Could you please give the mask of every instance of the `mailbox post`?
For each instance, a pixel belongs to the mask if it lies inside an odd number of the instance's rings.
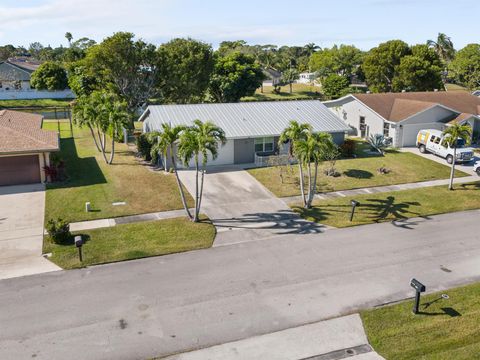
[[[355,200],[351,200],[352,210],[351,209],[350,222],[354,221],[353,220],[354,215],[355,211],[355,208],[361,204],[359,202]]]
[[[75,236],[74,240],[75,244],[79,251],[79,259],[81,263],[83,261],[82,254],[82,249],[83,241],[81,235],[77,235],[79,236]]]
[[[418,314],[420,302],[420,293],[425,292],[426,288],[424,284],[420,283],[419,281],[414,278],[410,281],[410,286],[415,289],[416,293],[415,297],[415,301],[414,305],[413,310],[412,310],[414,314]]]

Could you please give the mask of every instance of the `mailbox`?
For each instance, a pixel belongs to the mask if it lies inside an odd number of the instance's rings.
[[[351,202],[352,208],[350,216],[350,222],[354,220],[353,219],[355,211],[356,206],[358,206],[361,204],[357,201],[352,199]]]
[[[83,241],[81,236],[79,235],[77,236],[75,236],[74,240],[76,247],[81,247],[83,245]]]
[[[351,205],[354,207],[358,206],[361,204],[359,202],[355,200],[351,200]]]
[[[426,286],[414,278],[410,281],[410,286],[415,289],[416,293],[415,294],[415,300],[413,310],[412,310],[414,314],[418,314],[419,310],[420,300],[420,295],[421,293],[426,291]]]

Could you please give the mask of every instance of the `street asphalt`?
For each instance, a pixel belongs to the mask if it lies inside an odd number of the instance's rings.
[[[480,280],[480,210],[388,223],[334,230],[315,234],[292,234],[198,251],[69,271],[62,271],[0,281],[0,359],[145,359],[201,348],[274,332],[354,312],[359,309],[402,299],[414,295],[409,283],[412,276],[426,284],[428,292]],[[456,308],[452,298],[451,307]]]

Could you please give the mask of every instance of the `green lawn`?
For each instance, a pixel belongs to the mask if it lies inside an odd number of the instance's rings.
[[[242,98],[241,101],[260,101],[283,100],[298,100],[319,99],[323,97],[318,86],[313,86],[305,84],[293,84],[292,89],[292,93],[289,93],[289,86],[281,86],[279,94],[273,93],[274,88],[269,86],[263,88],[263,92],[262,94],[261,89],[257,89],[254,95]]]
[[[62,136],[60,157],[65,161],[68,179],[64,182],[48,184],[46,196],[46,219],[61,217],[69,222],[121,216],[177,209],[181,209],[182,205],[174,175],[161,172],[152,172],[138,162],[134,157],[133,151],[123,144],[117,144],[115,157],[113,165],[106,165],[101,155],[95,148],[89,131],[75,127],[73,130],[75,138],[70,138],[70,132],[68,122],[61,122],[61,129]],[[43,123],[45,128],[57,131],[57,121]],[[87,213],[84,209],[87,201],[91,202],[93,211]],[[112,202],[126,202],[126,205],[112,206]]]
[[[446,91],[468,91],[468,89],[460,85],[454,84],[445,84]]]
[[[29,107],[68,107],[70,103],[73,99],[32,99],[30,100],[0,100],[0,108],[4,107],[6,108]]]
[[[208,222],[194,223],[186,218],[177,218],[157,221],[120,225],[114,227],[98,229],[77,233],[73,235],[81,235],[87,240],[83,247],[83,262],[79,263],[78,250],[72,241],[63,245],[53,244],[47,239],[44,243],[44,253],[52,253],[51,261],[65,269],[70,269],[90,265],[168,254],[211,247],[215,236],[215,227]]]
[[[334,227],[344,227],[403,219],[480,208],[480,182],[469,184],[455,185],[455,191],[448,190],[447,185],[417,189],[376,194],[369,194],[350,197],[337,198],[330,200],[315,200],[312,209],[307,210],[297,204],[291,207],[304,218]],[[360,204],[356,209],[354,220],[350,223],[351,199],[359,200]]]
[[[450,296],[448,300],[443,299],[432,303],[426,310],[423,306],[419,307],[423,314],[412,315],[413,300],[403,302],[396,305],[360,312],[367,334],[370,343],[377,352],[388,360],[467,360],[480,359],[480,305],[479,301],[480,293],[480,283],[479,283],[442,292]],[[442,293],[422,296],[421,304],[425,304],[439,298]]]
[[[386,153],[385,157],[377,156],[369,156],[361,158],[338,160],[335,167],[342,176],[334,177],[323,175],[323,171],[327,166],[326,162],[321,165],[317,182],[317,192],[326,192],[368,187],[407,183],[449,178],[451,169],[446,165],[439,164],[411,153],[404,153],[393,151]],[[288,171],[284,171],[284,177],[283,184],[279,175],[280,171],[279,167],[269,167],[252,169],[248,170],[256,179],[277,196],[284,197],[300,195],[298,165],[293,165]],[[377,170],[383,166],[391,171],[387,174],[379,174]],[[464,172],[457,171],[455,176],[468,176]]]

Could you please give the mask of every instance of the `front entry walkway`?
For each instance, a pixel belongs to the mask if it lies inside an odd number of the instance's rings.
[[[0,187],[0,279],[29,275],[58,270],[60,270],[60,268],[41,256],[42,252],[45,199],[44,185],[39,184],[31,185]]]
[[[209,168],[206,173],[202,201],[201,212],[206,214],[217,228],[217,235],[214,246],[264,239],[272,236],[296,233],[317,233],[326,230],[325,226],[307,221],[302,219],[289,208],[286,203],[272,194],[247,172],[237,167],[219,166]],[[195,194],[195,170],[181,170],[179,174],[183,183],[193,197]]]

